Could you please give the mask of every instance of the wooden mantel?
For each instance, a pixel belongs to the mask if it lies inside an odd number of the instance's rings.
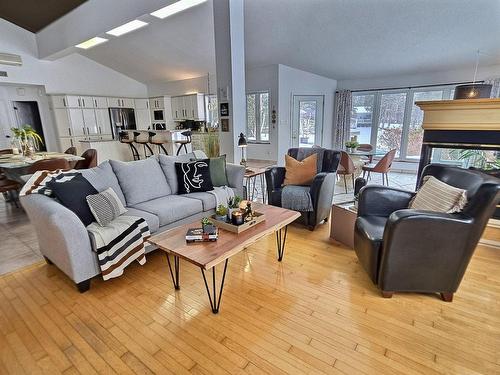
[[[422,126],[424,130],[449,130],[500,131],[500,99],[497,98],[493,99],[466,99],[454,100],[432,101],[419,101],[414,103],[424,111],[424,117]]]

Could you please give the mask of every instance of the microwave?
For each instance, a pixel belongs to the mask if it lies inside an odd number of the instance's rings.
[[[161,108],[160,110],[153,110],[153,120],[158,121],[164,121],[164,112]]]

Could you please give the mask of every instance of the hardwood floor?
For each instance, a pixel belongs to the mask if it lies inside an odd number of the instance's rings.
[[[210,310],[201,274],[198,268],[181,260],[181,290],[175,293],[168,271],[165,255],[159,252],[149,255],[146,265],[132,264],[121,278],[105,282],[96,277],[89,292],[79,295],[71,281],[54,267],[41,263],[0,277],[0,374],[93,374],[97,373],[142,374],[263,374],[306,373],[351,374],[500,374],[500,250],[479,246],[452,304],[442,302],[437,295],[397,294],[391,299],[383,299],[357,262],[354,252],[328,240],[328,225],[323,225],[314,233],[300,227],[290,226],[284,261],[280,264],[276,260],[274,236],[269,236],[230,259],[220,313],[214,316]]]

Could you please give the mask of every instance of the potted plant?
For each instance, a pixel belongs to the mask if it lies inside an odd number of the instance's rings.
[[[34,150],[38,149],[41,144],[43,144],[43,141],[39,134],[29,125],[25,125],[20,128],[11,128],[11,132],[12,131],[15,138],[19,143],[21,151],[24,156],[30,156],[33,154]]]
[[[354,152],[359,145],[360,144],[356,141],[349,141],[345,143],[347,153],[348,152]]]
[[[235,195],[235,196],[228,199],[228,211],[227,216],[229,221],[231,221],[232,216],[232,212],[235,211],[240,210],[239,205],[242,200],[243,199],[239,196]]]
[[[225,206],[221,204],[217,207],[215,215],[215,219],[218,220],[226,222],[227,220],[228,208]]]
[[[203,217],[205,218],[202,218],[201,222],[203,230],[204,233],[208,233],[210,234],[215,232],[216,230],[216,228],[212,221],[207,217]]]

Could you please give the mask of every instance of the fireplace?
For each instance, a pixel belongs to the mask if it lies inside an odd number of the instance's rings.
[[[422,126],[424,130],[423,141],[418,172],[418,180],[424,167],[428,164],[436,161],[435,155],[446,150],[447,153],[452,154],[449,150],[466,150],[460,151],[460,155],[485,155],[484,159],[480,165],[469,165],[465,167],[475,167],[493,175],[498,174],[500,162],[500,99],[473,99],[469,100],[428,101],[415,103],[424,111],[424,118]],[[500,209],[497,208],[494,217],[500,220]]]

